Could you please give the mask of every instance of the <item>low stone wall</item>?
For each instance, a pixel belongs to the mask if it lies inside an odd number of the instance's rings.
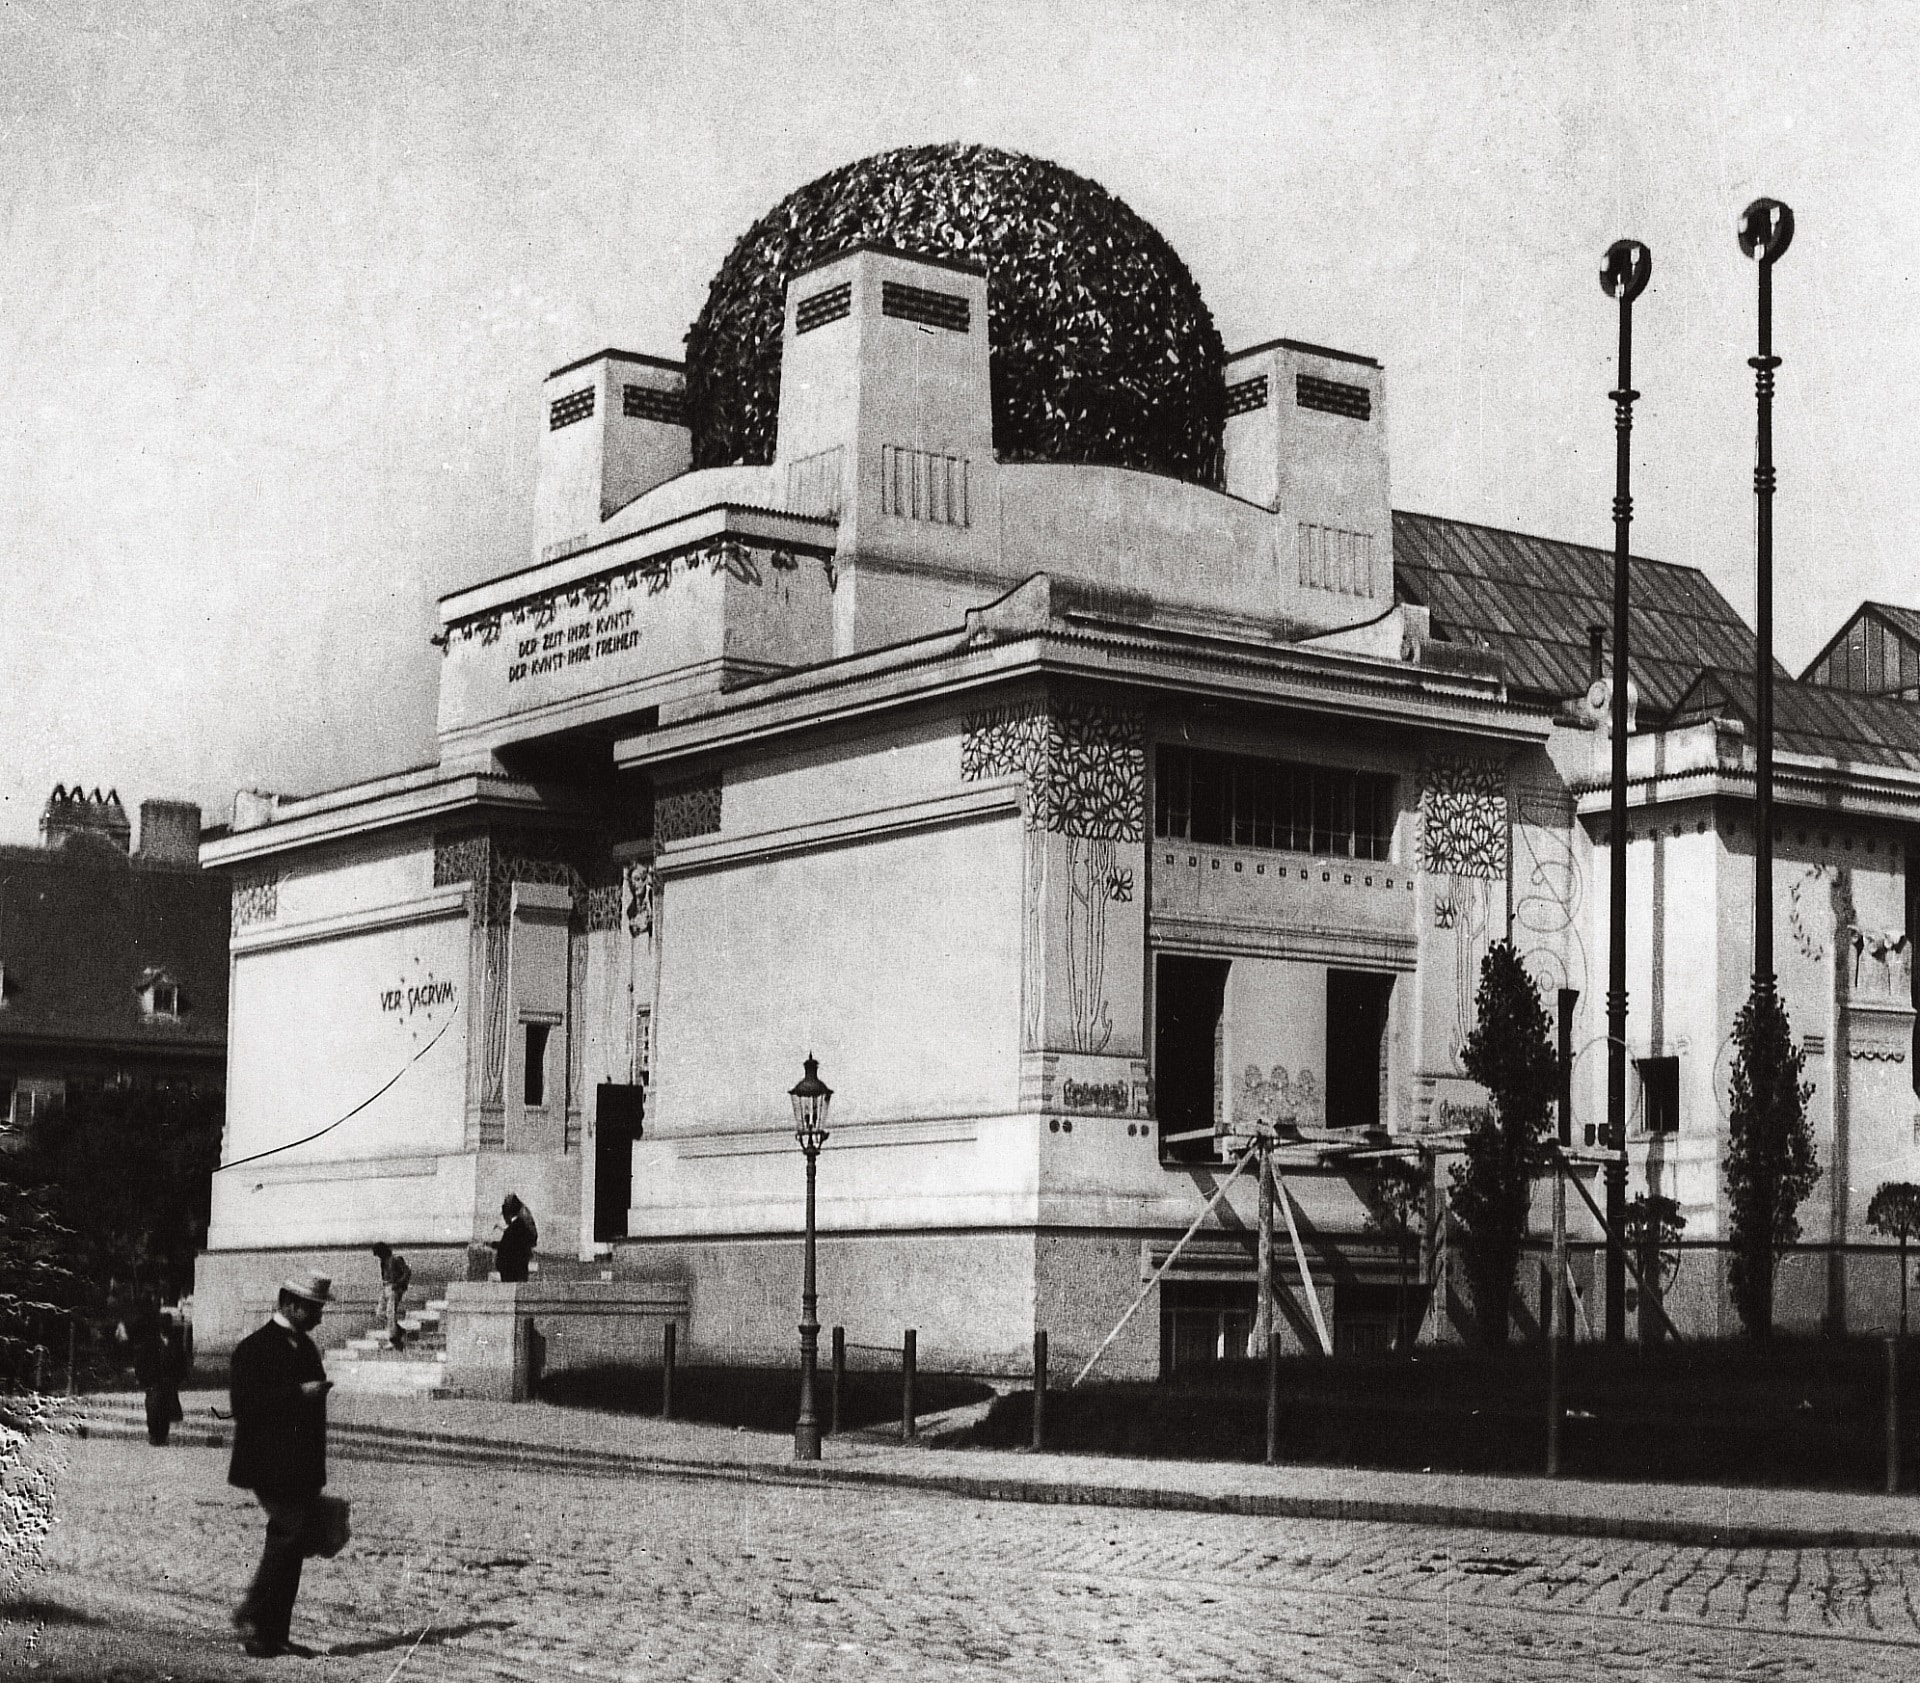
[[[642,1366],[659,1362],[664,1327],[672,1322],[685,1340],[688,1320],[688,1291],[680,1281],[623,1279],[618,1281],[540,1280],[509,1284],[496,1281],[451,1282],[446,1290],[446,1384],[467,1396],[518,1402],[528,1400],[540,1374],[607,1365]]]

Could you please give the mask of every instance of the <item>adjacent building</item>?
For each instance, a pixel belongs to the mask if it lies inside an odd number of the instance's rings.
[[[400,1243],[424,1277],[458,1275],[510,1190],[536,1210],[548,1270],[682,1281],[694,1351],[772,1357],[793,1344],[803,1179],[786,1096],[809,1052],[836,1093],[820,1179],[822,1317],[871,1345],[917,1328],[923,1361],[1021,1368],[1037,1327],[1075,1364],[1110,1333],[1211,1199],[1213,1214],[1108,1349],[1107,1371],[1140,1374],[1242,1348],[1252,1318],[1254,1190],[1222,1142],[1260,1120],[1287,1129],[1283,1338],[1361,1350],[1389,1336],[1400,1257],[1371,1211],[1371,1176],[1392,1158],[1437,1175],[1484,1098],[1458,1062],[1487,945],[1510,934],[1572,1030],[1576,1127],[1602,1116],[1608,771],[1601,675],[1612,559],[1605,551],[1392,509],[1382,368],[1368,356],[1283,338],[1223,357],[1194,329],[1190,278],[1149,228],[1106,209],[1102,264],[1066,260],[1026,190],[1047,166],[975,149],[925,148],[863,162],[805,189],[741,241],[681,363],[607,349],[549,375],[527,564],[444,599],[437,763],[320,796],[249,803],[202,859],[233,877],[228,1133],[195,1303],[203,1352],[244,1332],[295,1260],[365,1286],[371,1240]],[[1678,1198],[1693,1238],[1720,1232],[1726,1037],[1749,972],[1752,634],[1699,571],[1635,559],[1630,851],[1632,1181]],[[1914,706],[1780,677],[1777,883],[1783,984],[1796,1025],[1818,1042],[1815,1113],[1826,1170],[1810,1230],[1854,1241],[1875,1178],[1920,1178],[1907,884],[1920,789]],[[1789,1323],[1875,1316],[1893,1278],[1825,1259],[1782,1303]],[[1452,1336],[1461,1316],[1437,1219],[1416,1245],[1422,1336]],[[1675,1312],[1702,1330],[1730,1325],[1716,1254],[1689,1253],[1672,1288]],[[1142,343],[1191,347],[1144,370],[1095,348],[1138,328]],[[1053,171],[1051,204],[1111,206],[1090,183]],[[1601,1285],[1586,1253],[1577,1268],[1594,1322]],[[1155,406],[1188,455],[1166,466]]]
[[[200,813],[193,804],[151,799],[141,804],[138,841],[117,793],[56,786],[43,809],[38,846],[0,846],[0,1111],[9,1129],[24,1129],[58,1110],[70,1093],[94,1087],[175,1084],[218,1092],[224,1083],[226,1066],[228,898],[225,880],[199,870]]]

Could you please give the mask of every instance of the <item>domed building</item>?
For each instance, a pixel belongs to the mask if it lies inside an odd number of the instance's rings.
[[[919,147],[863,160],[798,190],[748,231],[720,269],[680,361],[608,348],[549,374],[527,564],[444,599],[436,766],[250,811],[203,858],[235,874],[230,1117],[196,1303],[200,1350],[230,1346],[296,1259],[335,1274],[347,1332],[378,1303],[369,1243],[387,1238],[448,1301],[446,1362],[335,1364],[363,1383],[524,1390],[530,1347],[551,1367],[652,1358],[669,1320],[691,1358],[787,1360],[798,1310],[805,1175],[788,1097],[809,1055],[834,1093],[819,1173],[820,1315],[857,1345],[894,1347],[915,1328],[922,1365],[1023,1372],[1039,1329],[1062,1367],[1134,1376],[1244,1352],[1264,1335],[1333,1352],[1457,1334],[1443,1223],[1383,1228],[1374,1181],[1385,1162],[1434,1169],[1487,1099],[1459,1067],[1482,955],[1510,932],[1579,1047],[1603,1024],[1605,743],[1584,703],[1612,572],[1608,553],[1391,509],[1382,368],[1369,356],[1278,337],[1227,355],[1193,279],[1160,234],[1099,187],[1047,163],[980,147]],[[1752,636],[1699,572],[1635,561],[1640,778],[1634,923],[1635,1183],[1671,1193],[1709,1235],[1719,1209],[1712,1055],[1738,959],[1672,928],[1650,984],[1644,955],[1683,902],[1710,925],[1737,890],[1738,683],[1702,686],[1701,669],[1751,667]],[[1894,832],[1918,809],[1860,804],[1855,900],[1890,929],[1904,918]],[[488,1283],[485,1244],[510,1191],[536,1214],[539,1274],[524,1284]],[[1898,1039],[1905,971],[1847,1020]],[[1573,1145],[1592,1144],[1594,1058],[1576,1071]],[[1249,1147],[1277,1138],[1268,1242]],[[1599,1317],[1590,1226],[1577,1233],[1575,1279]],[[1810,769],[1834,849],[1848,809]],[[1708,1325],[1726,1312],[1717,1279],[1687,1312]]]

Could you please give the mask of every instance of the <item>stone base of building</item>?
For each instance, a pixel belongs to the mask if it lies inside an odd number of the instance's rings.
[[[449,1287],[444,1325],[447,1344],[446,1384],[459,1395],[511,1402],[527,1401],[543,1376],[598,1367],[637,1367],[658,1364],[662,1360],[663,1330],[670,1323],[684,1339],[687,1327],[687,1293],[678,1282],[625,1280],[616,1282],[574,1280],[545,1283],[455,1282]]]
[[[918,1365],[925,1370],[1025,1376],[1030,1372],[1034,1331],[1048,1331],[1051,1371],[1063,1381],[1079,1369],[1126,1312],[1143,1285],[1141,1233],[1026,1228],[822,1234],[816,1260],[823,1364],[833,1325],[845,1328],[851,1365],[876,1366],[896,1363],[906,1329],[915,1330]],[[798,1235],[713,1239],[622,1240],[614,1248],[615,1279],[672,1276],[685,1279],[688,1297],[687,1361],[737,1364],[788,1364],[797,1359],[804,1243]],[[1098,1372],[1108,1378],[1156,1378],[1162,1365],[1158,1290],[1149,1294],[1103,1355]]]

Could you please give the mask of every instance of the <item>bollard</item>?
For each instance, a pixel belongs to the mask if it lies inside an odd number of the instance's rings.
[[[44,1345],[37,1345],[36,1350],[34,1385],[34,1391],[36,1395],[44,1394],[44,1369],[46,1352]]]
[[[917,1333],[915,1329],[906,1329],[903,1342],[902,1392],[902,1439],[906,1441],[913,1439],[917,1433],[915,1395],[915,1384],[917,1357]]]
[[[1046,1403],[1048,1375],[1048,1333],[1043,1328],[1035,1332],[1033,1344],[1033,1391],[1031,1448],[1036,1452],[1044,1449]]]
[[[75,1364],[76,1330],[74,1321],[70,1318],[69,1323],[69,1334],[66,1371],[66,1395],[70,1400],[75,1394]]]
[[[1885,1442],[1886,1456],[1886,1491],[1889,1495],[1898,1493],[1900,1479],[1898,1338],[1886,1337],[1885,1342],[1887,1362]]]
[[[841,1430],[841,1409],[843,1386],[846,1369],[846,1337],[844,1327],[836,1325],[831,1330],[831,1375],[829,1435],[838,1435]]]
[[[673,1419],[673,1392],[677,1353],[677,1324],[669,1320],[663,1328],[663,1347],[661,1418],[667,1421]]]

